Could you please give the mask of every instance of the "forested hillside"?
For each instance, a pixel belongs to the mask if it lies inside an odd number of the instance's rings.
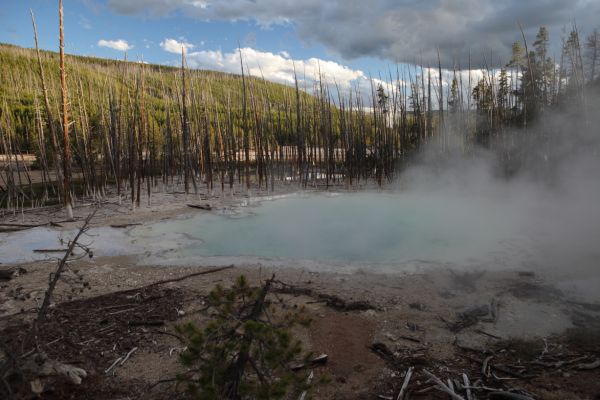
[[[66,60],[70,139],[74,168],[81,175],[82,193],[95,196],[110,185],[139,205],[141,191],[150,195],[161,184],[174,190],[180,183],[187,193],[204,184],[210,191],[214,186],[231,187],[237,182],[246,186],[273,187],[276,181],[295,181],[304,186],[323,180],[324,185],[339,184],[349,185],[371,179],[379,185],[392,180],[421,147],[434,145],[438,156],[484,148],[498,155],[501,173],[510,177],[526,165],[551,164],[561,151],[568,130],[586,131],[597,122],[600,48],[600,36],[596,30],[583,41],[576,27],[564,38],[560,58],[550,56],[549,33],[543,26],[530,44],[525,36],[522,42],[514,44],[512,58],[500,68],[471,68],[451,71],[415,65],[396,69],[386,80],[372,81],[370,93],[337,88],[333,77],[319,77],[310,86],[296,79],[295,88],[248,76],[242,59],[239,75],[139,63],[70,56]],[[0,45],[0,130],[7,173],[2,175],[2,201],[5,206],[39,197],[39,192],[17,167],[21,153],[36,153],[36,167],[42,171],[43,199],[61,195],[54,181],[61,176],[61,95],[58,54],[40,51],[39,66],[36,51],[5,45]],[[569,125],[558,123],[555,116],[569,112]]]

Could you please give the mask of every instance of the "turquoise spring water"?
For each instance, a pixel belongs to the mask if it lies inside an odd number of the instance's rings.
[[[129,232],[137,246],[154,248],[148,255],[156,255],[164,261],[192,260],[196,257],[249,257],[256,258],[310,260],[324,262],[393,264],[412,261],[470,263],[497,255],[502,243],[514,234],[512,223],[495,214],[485,215],[489,210],[455,207],[435,197],[365,193],[361,194],[292,196],[272,201],[264,201],[258,205],[240,208],[237,213],[229,214],[200,212],[194,216],[136,227]]]

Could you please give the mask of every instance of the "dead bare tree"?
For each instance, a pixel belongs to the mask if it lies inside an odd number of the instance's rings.
[[[63,0],[59,0],[59,16],[60,24],[59,28],[60,42],[60,76],[61,84],[62,106],[63,149],[63,165],[64,203],[68,220],[73,220],[73,214],[71,190],[71,159],[69,137],[68,99],[68,94],[66,78],[65,62],[64,43]]]

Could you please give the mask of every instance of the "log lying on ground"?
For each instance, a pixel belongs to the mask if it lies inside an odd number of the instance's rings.
[[[0,223],[0,232],[10,232],[36,228],[45,226],[62,227],[61,223],[68,222],[72,221],[63,220],[61,221],[55,221],[57,222],[51,221],[46,223],[36,224],[28,224],[6,223]]]
[[[212,206],[209,204],[187,204],[188,207],[198,209],[205,210],[209,211],[212,210]]]
[[[114,224],[108,225],[112,228],[126,228],[134,226],[139,226],[143,224],[139,223],[125,223],[123,224]]]

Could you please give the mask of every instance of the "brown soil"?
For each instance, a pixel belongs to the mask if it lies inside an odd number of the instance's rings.
[[[480,378],[486,386],[522,389],[540,399],[594,399],[600,392],[599,370],[577,371],[577,364],[593,361],[600,356],[597,336],[589,329],[598,328],[596,315],[588,314],[587,327],[523,337],[521,341],[496,339],[488,335],[504,335],[496,329],[502,325],[503,316],[514,318],[506,296],[497,323],[480,321],[454,334],[439,317],[455,320],[454,307],[460,310],[469,296],[448,296],[447,290],[460,290],[450,284],[452,275],[441,271],[432,275],[386,276],[340,276],[333,274],[318,274],[295,270],[278,270],[278,279],[300,287],[310,288],[312,295],[276,294],[287,304],[304,305],[313,321],[308,330],[297,332],[309,351],[330,356],[327,365],[315,367],[315,384],[310,395],[316,399],[370,399],[382,395],[392,396],[401,386],[403,372],[412,365],[416,368],[411,386],[412,398],[445,398],[433,389],[418,397],[416,392],[431,387],[421,371],[426,368],[441,378],[459,379],[464,371],[474,383]],[[182,346],[172,334],[174,324],[196,319],[204,297],[217,282],[227,286],[242,272],[256,285],[273,271],[248,267],[240,267],[162,285],[143,287],[153,282],[183,276],[199,269],[195,268],[168,268],[128,266],[123,259],[79,263],[73,267],[81,278],[68,279],[57,288],[57,305],[52,308],[48,323],[43,326],[41,343],[50,343],[42,348],[49,356],[85,369],[90,374],[79,387],[63,382],[49,384],[45,398],[83,398],[96,399],[119,398],[172,398],[174,387],[172,383],[154,385],[161,380],[172,378],[181,370],[176,358]],[[23,266],[28,272],[2,285],[1,293],[5,316],[0,320],[1,335],[5,349],[22,348],[25,353],[32,347],[25,334],[48,273],[54,266],[50,262]],[[504,366],[514,372],[526,367],[526,377],[504,381],[515,376],[493,370],[500,380],[482,375],[481,362],[493,351],[492,365]],[[349,303],[360,300],[373,306],[365,311],[337,311],[340,307],[327,305],[318,294],[329,294]],[[500,278],[482,276],[476,286],[475,298]],[[126,363],[105,374],[107,367],[135,347],[139,348]],[[534,362],[577,361],[557,367],[539,365]],[[357,295],[357,285],[370,288],[377,295]],[[389,351],[391,356],[369,350],[374,343]],[[547,306],[545,295],[531,300]],[[545,356],[541,356],[545,339],[548,347]],[[574,306],[579,314],[587,307]],[[562,308],[568,307],[568,303],[560,303]],[[444,287],[442,295],[435,293]]]

